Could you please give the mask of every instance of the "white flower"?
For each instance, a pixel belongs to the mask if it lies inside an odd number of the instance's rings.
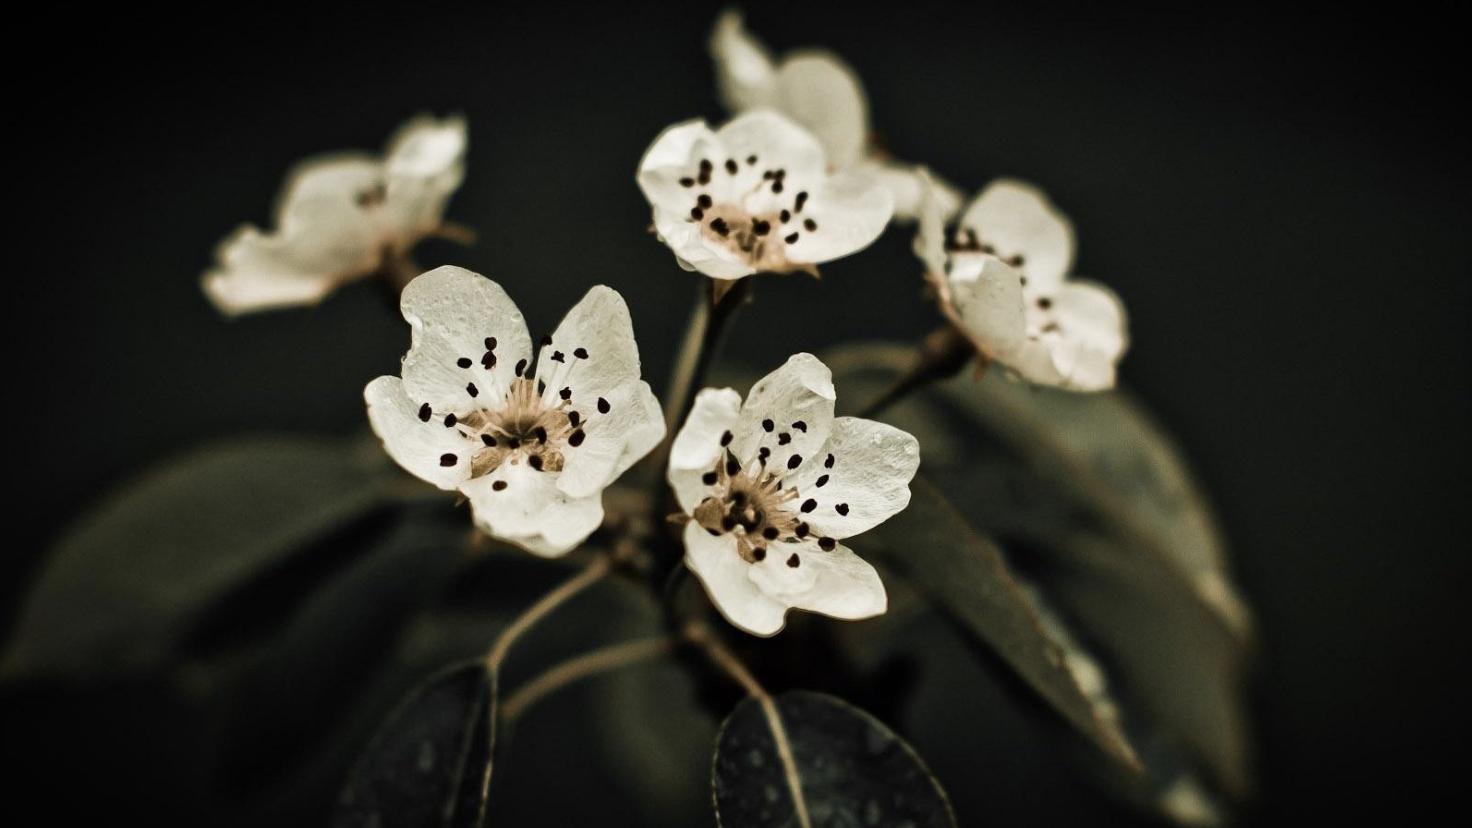
[[[420,240],[441,230],[444,207],[463,179],[467,129],[462,118],[435,119],[420,116],[401,127],[382,158],[360,153],[343,153],[302,163],[288,178],[277,209],[275,232],[267,233],[246,224],[224,240],[217,250],[217,266],[203,276],[203,290],[220,311],[231,315],[284,306],[314,304],[342,283],[375,273],[392,261],[405,257]]]
[[[888,159],[871,147],[871,129],[867,99],[860,80],[852,68],[837,55],[825,50],[799,50],[784,56],[780,63],[774,60],[768,49],[745,28],[740,12],[731,9],[719,16],[709,44],[715,61],[720,98],[732,114],[755,109],[771,109],[783,113],[811,131],[824,146],[829,162],[838,168],[869,175],[893,193],[896,218],[908,220],[917,216],[921,193],[916,166]],[[951,216],[961,203],[961,194],[948,184],[934,182],[947,216]]]
[[[912,435],[882,423],[851,417],[834,417],[835,393],[829,369],[813,355],[800,353],[756,384],[745,403],[734,389],[705,389],[697,396],[691,414],[673,444],[667,475],[679,502],[691,518],[684,528],[686,563],[702,581],[715,604],[732,624],[755,635],[770,636],[782,629],[788,608],[797,608],[849,620],[882,614],[888,605],[885,590],[875,570],[838,541],[872,528],[905,508],[911,498],[908,486],[919,465],[918,443]]]
[[[660,407],[647,383],[640,380],[640,361],[628,310],[619,293],[605,286],[595,287],[569,312],[552,336],[544,338],[534,366],[529,334],[521,313],[499,285],[465,269],[445,265],[413,279],[401,294],[401,310],[412,329],[412,345],[402,363],[402,379],[384,375],[365,388],[369,419],[389,454],[409,472],[445,490],[459,489],[471,502],[476,524],[487,533],[546,557],[564,554],[590,535],[603,521],[602,490],[664,438],[665,430]]]
[[[1094,282],[1066,278],[1073,259],[1074,235],[1071,224],[1035,186],[1004,178],[989,185],[966,210],[952,236],[947,239],[941,206],[928,199],[923,201],[916,246],[945,313],[988,360],[998,362],[1031,382],[1082,391],[1105,390],[1115,384],[1117,363],[1127,348],[1126,317],[1122,303],[1112,291]]]
[[[774,112],[758,111],[739,116],[714,132],[700,119],[669,127],[653,143],[639,164],[638,183],[653,207],[655,229],[683,266],[719,279],[733,280],[758,272],[815,271],[815,265],[856,252],[871,244],[882,232],[893,212],[890,192],[868,177],[846,173],[829,174],[824,151],[815,138],[795,123]]]

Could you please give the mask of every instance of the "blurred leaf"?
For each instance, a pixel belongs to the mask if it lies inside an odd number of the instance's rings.
[[[1139,760],[1111,712],[1086,694],[1064,660],[1064,645],[1043,625],[1033,605],[1016,581],[994,543],[977,531],[944,495],[922,476],[912,481],[912,499],[908,508],[873,531],[883,563],[915,584],[969,632],[987,644],[1068,721],[1106,753],[1129,768],[1139,768]]]
[[[911,747],[879,721],[838,698],[808,691],[789,691],[772,700],[788,742],[802,800],[812,826],[903,825],[925,828],[957,825],[943,789]],[[747,697],[727,718],[718,736],[712,779],[718,824],[734,828],[758,828],[800,825],[784,761],[761,701]]]
[[[441,826],[447,828],[481,825],[484,815],[485,798],[490,778],[495,735],[496,675],[479,660],[448,668],[415,691],[384,723],[354,768],[342,792],[331,824],[337,828],[379,828],[383,826]]]
[[[355,454],[350,444],[298,438],[248,440],[202,450],[146,474],[115,492],[62,539],[51,553],[21,615],[0,670],[5,679],[57,678],[137,671],[157,666],[191,633],[205,612],[236,590],[274,571],[324,536],[366,516],[385,501],[385,465]]]
[[[1189,779],[1193,767],[1209,768],[1214,785],[1240,797],[1250,789],[1250,730],[1243,697],[1243,675],[1251,644],[1251,614],[1231,583],[1219,528],[1201,491],[1172,442],[1127,393],[1077,394],[1032,388],[992,371],[979,381],[966,375],[911,397],[886,412],[882,418],[920,434],[924,470],[972,525],[999,540],[1007,551],[1002,560],[1014,580],[1037,587],[1025,590],[1063,650],[1065,662],[1084,665],[1081,682],[1102,681],[1098,695],[1117,711],[1118,722],[1148,770],[1154,797],[1178,803],[1200,787]],[[909,363],[909,348],[873,345],[845,349],[832,357],[841,388],[863,400],[878,393]],[[1166,811],[1201,813],[1195,808],[1166,807]]]

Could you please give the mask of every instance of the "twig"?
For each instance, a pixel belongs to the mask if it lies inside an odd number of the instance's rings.
[[[915,359],[907,370],[893,381],[891,385],[860,409],[859,416],[874,417],[912,392],[933,382],[954,376],[975,356],[982,371],[988,363],[986,357],[978,353],[973,345],[954,326],[947,324],[928,335],[920,344]]]
[[[518,638],[554,609],[589,586],[595,583],[611,570],[611,558],[599,555],[579,573],[544,595],[511,623],[496,639],[486,657],[487,668],[494,671],[499,668],[511,646]]]
[[[514,722],[528,709],[549,694],[567,685],[587,677],[669,653],[674,650],[675,640],[668,636],[660,636],[623,642],[588,652],[557,664],[524,684],[506,699],[501,708],[501,716],[509,722]]]
[[[786,730],[773,699],[735,654],[730,651],[705,625],[695,622],[685,627],[685,638],[700,647],[712,663],[724,672],[758,702],[771,730],[800,828],[812,828],[801,787],[800,779]]]
[[[651,465],[661,473],[667,460],[675,433],[692,406],[694,398],[714,357],[727,326],[736,309],[744,303],[749,293],[748,278],[737,280],[733,283],[708,278],[703,280],[675,365],[663,404],[666,417],[667,437],[660,451],[651,456]]]

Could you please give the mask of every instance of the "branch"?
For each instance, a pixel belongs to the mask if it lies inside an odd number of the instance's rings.
[[[560,663],[528,681],[506,699],[501,708],[501,716],[509,722],[515,721],[528,709],[546,696],[562,687],[588,677],[672,652],[676,642],[670,635],[629,641],[593,650]]]

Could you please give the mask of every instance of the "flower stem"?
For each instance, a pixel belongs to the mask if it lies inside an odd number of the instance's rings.
[[[789,738],[773,699],[740,659],[704,624],[693,622],[685,627],[684,637],[702,650],[710,661],[744,689],[748,695],[757,700],[770,728],[793,802],[798,824],[801,828],[812,828]]]
[[[511,623],[497,638],[486,656],[486,666],[493,671],[498,670],[513,643],[540,620],[567,600],[598,581],[611,570],[611,558],[601,555],[587,565],[582,571],[544,595]]]
[[[860,409],[859,416],[869,418],[876,416],[911,393],[933,382],[950,378],[960,371],[974,357],[978,360],[979,370],[984,370],[988,363],[986,357],[977,353],[973,344],[951,325],[945,325],[925,337],[920,344],[914,360],[908,369],[894,380],[891,385]]]
[[[704,279],[681,346],[664,402],[668,438],[662,455],[667,456],[669,444],[688,411],[719,346],[728,322],[749,293],[748,278],[731,281]]]
[[[506,699],[501,708],[501,715],[507,722],[513,722],[538,701],[560,688],[587,677],[673,652],[676,642],[671,636],[659,636],[628,641],[594,650],[559,663],[524,684]]]

